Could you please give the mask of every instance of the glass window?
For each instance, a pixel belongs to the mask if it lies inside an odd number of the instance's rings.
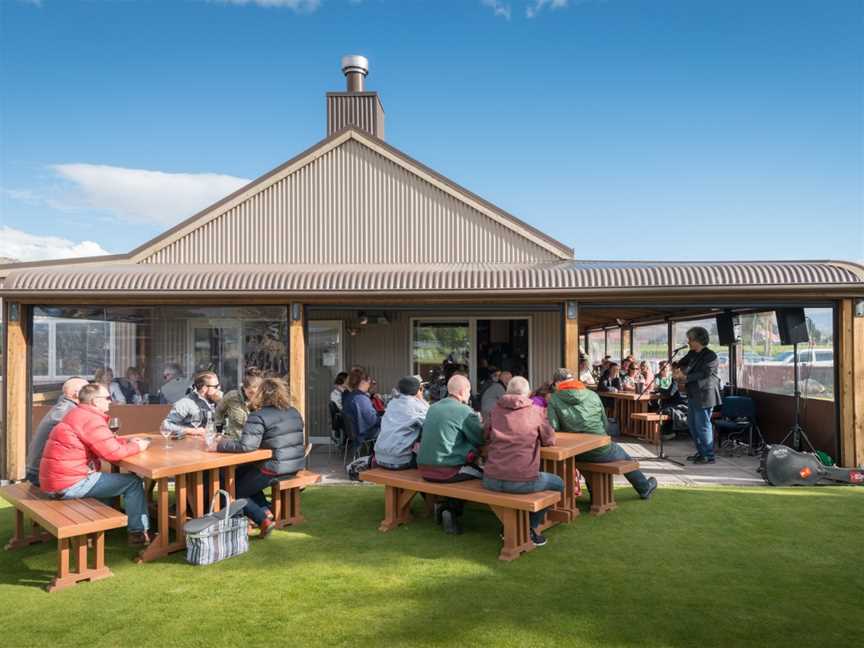
[[[413,373],[426,379],[435,378],[432,374],[448,365],[458,365],[464,367],[464,372],[468,370],[470,354],[470,332],[469,321],[415,321],[413,329]]]
[[[601,330],[599,331],[592,331],[588,333],[588,347],[587,351],[593,365],[597,365],[601,363],[606,354],[605,345],[605,332]]]
[[[709,344],[718,355],[719,363],[719,376],[721,381],[725,386],[729,381],[729,364],[728,347],[719,347],[716,318],[712,318],[674,322],[673,325],[673,346],[678,347],[687,344],[687,340],[686,333],[690,328],[699,326],[704,328],[708,331],[709,337]],[[680,354],[675,358],[679,359],[684,356]]]
[[[740,316],[742,337],[741,356],[738,365],[738,385],[743,388],[770,393],[789,395],[794,395],[794,353],[792,345],[781,345],[775,314],[773,310]],[[833,311],[829,308],[806,308],[805,313],[810,342],[798,345],[799,377],[799,390],[804,397],[834,399],[834,389]]]
[[[606,329],[606,355],[610,355],[613,361],[620,364],[621,358],[621,328]]]
[[[41,377],[48,377],[51,373],[50,368],[49,339],[50,327],[48,323],[44,322],[34,322],[34,332],[32,348],[32,369],[34,378]]]
[[[647,361],[655,374],[661,361],[666,361],[668,354],[668,328],[666,323],[644,325],[633,328],[633,355],[640,361]]]

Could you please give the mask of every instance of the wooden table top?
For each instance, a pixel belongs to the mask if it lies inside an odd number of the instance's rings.
[[[186,437],[180,440],[170,439],[171,448],[165,448],[166,441],[159,434],[148,434],[143,436],[151,439],[151,443],[147,450],[121,460],[118,464],[121,468],[150,479],[157,479],[189,473],[270,459],[273,451],[267,449],[261,449],[246,453],[230,453],[210,452],[206,450],[203,438]]]
[[[659,394],[652,392],[644,392],[641,394],[637,394],[634,392],[624,392],[620,391],[616,392],[602,391],[597,395],[624,400],[636,401],[639,400],[655,400],[661,397]]]
[[[577,455],[605,446],[610,442],[610,437],[606,435],[579,433],[556,432],[556,445],[541,447],[541,458],[558,461]]]

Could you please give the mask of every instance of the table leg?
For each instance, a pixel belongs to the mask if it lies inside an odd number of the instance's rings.
[[[569,457],[561,461],[542,460],[542,470],[557,475],[564,483],[564,491],[561,498],[547,514],[546,518],[540,527],[541,531],[558,523],[566,523],[571,521],[579,515],[579,511],[575,494],[576,485],[575,480],[575,458]]]
[[[232,500],[236,499],[236,466],[232,465],[226,468],[226,482],[225,488],[230,494]]]
[[[183,528],[187,520],[187,511],[188,507],[187,496],[187,479],[185,474],[179,475],[175,478],[176,513],[175,520],[175,534],[177,541],[185,543],[185,534]]]
[[[201,517],[205,514],[204,507],[204,485],[205,473],[203,472],[193,473],[191,475],[194,481],[193,494],[193,517]]]
[[[152,538],[151,544],[142,550],[137,558],[137,562],[148,562],[166,556],[171,553],[185,549],[185,541],[176,540],[172,543],[170,539],[168,478],[161,478],[156,480],[157,498],[157,514],[159,526],[159,533]],[[178,501],[178,511],[182,508],[182,504]]]
[[[220,510],[222,501],[221,496],[217,497],[218,491],[220,487],[219,474],[219,469],[211,469],[209,472],[209,492],[211,501],[215,500],[213,507],[214,512]]]

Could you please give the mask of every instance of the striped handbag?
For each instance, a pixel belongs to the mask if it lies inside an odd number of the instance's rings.
[[[249,547],[248,540],[247,521],[242,511],[247,500],[242,499],[232,502],[229,493],[220,489],[213,497],[209,513],[203,517],[190,520],[184,525],[187,548],[187,562],[194,565],[208,565],[247,552]],[[213,512],[217,498],[224,495],[225,505],[221,511]]]

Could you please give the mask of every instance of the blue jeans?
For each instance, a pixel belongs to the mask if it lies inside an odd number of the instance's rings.
[[[34,471],[29,469],[26,472],[26,480],[38,488],[40,484],[39,481],[39,475],[38,471]]]
[[[263,492],[274,480],[286,477],[290,475],[275,476],[262,473],[258,465],[246,465],[237,469],[236,494],[237,498],[247,498],[247,503],[243,510],[245,515],[251,519],[259,526],[266,517],[266,510],[270,505]]]
[[[594,456],[595,451],[590,451],[589,456],[579,455],[575,457],[577,461],[583,461],[597,463],[607,463],[622,460],[628,460],[632,459],[622,447],[613,441],[609,445],[609,449],[605,454],[598,456]],[[641,470],[635,470],[623,475],[640,496],[648,490],[650,485],[648,479]]]
[[[688,428],[695,445],[697,453],[701,456],[710,459],[714,459],[714,452],[713,431],[711,423],[711,415],[713,408],[700,408],[688,407],[687,418]]]
[[[78,499],[90,497],[104,500],[123,495],[124,504],[128,519],[128,531],[133,532],[143,532],[149,528],[149,521],[147,504],[143,481],[137,476],[133,474],[110,473],[94,472],[89,475],[63,492],[62,499]]]
[[[528,481],[518,481],[500,480],[484,475],[483,482],[484,487],[490,490],[512,493],[531,493],[546,490],[554,490],[563,493],[564,489],[564,481],[556,475],[544,472],[540,472],[536,480]],[[529,517],[529,522],[532,529],[536,529],[543,520],[549,507],[538,512],[530,512]]]

